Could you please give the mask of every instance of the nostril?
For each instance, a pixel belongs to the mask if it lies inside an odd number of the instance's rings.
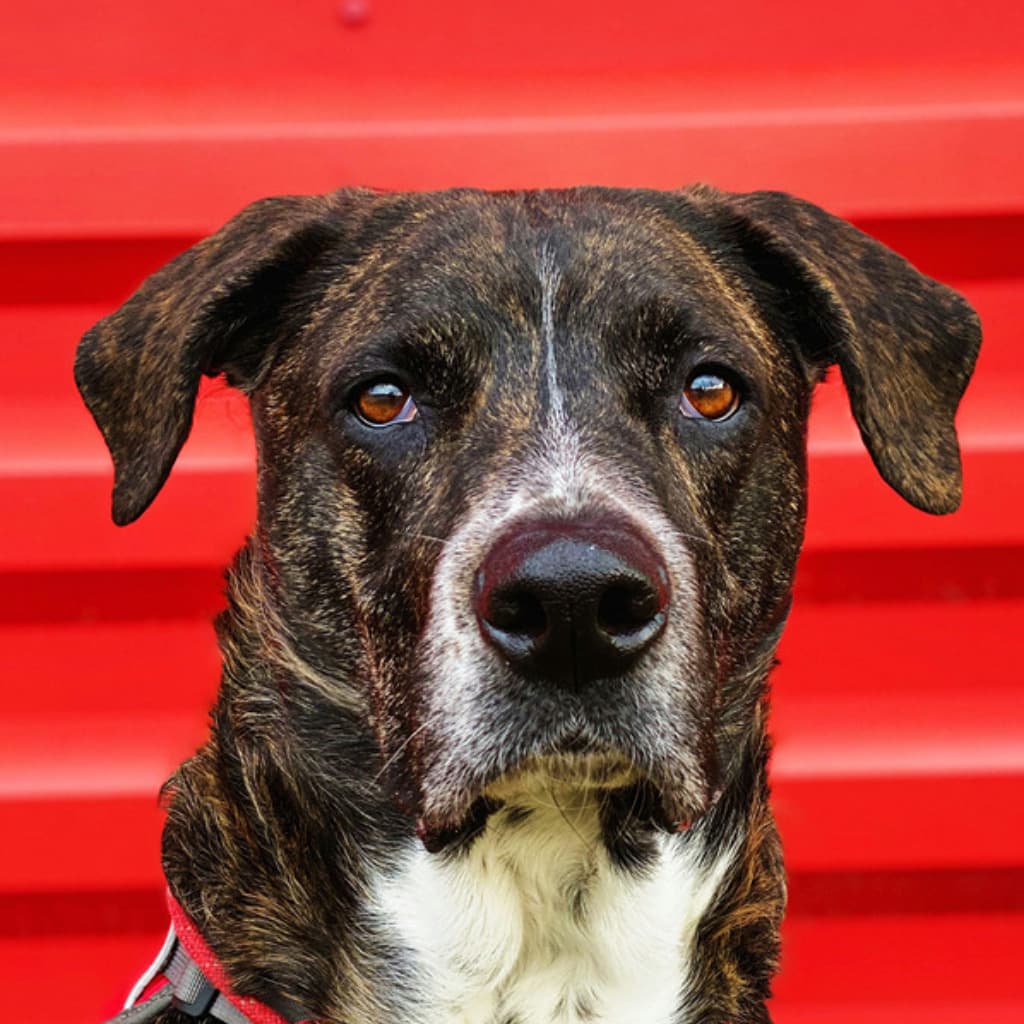
[[[484,617],[489,625],[501,631],[531,637],[540,637],[548,628],[547,616],[540,600],[536,594],[525,588],[509,588],[492,594],[485,610]]]
[[[661,611],[661,602],[656,591],[649,587],[640,585],[616,584],[607,588],[599,600],[597,611],[597,625],[602,631],[613,636],[633,633],[650,622]]]

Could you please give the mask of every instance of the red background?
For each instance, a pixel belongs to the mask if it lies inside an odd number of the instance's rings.
[[[399,188],[611,184],[672,187],[702,178],[726,188],[784,187],[849,217],[970,298],[987,328],[981,360],[959,419],[965,466],[965,504],[958,515],[935,520],[904,505],[874,474],[835,382],[823,388],[812,420],[810,523],[794,612],[774,679],[775,801],[790,864],[792,897],[775,1013],[781,1024],[1008,1022],[1024,1020],[1019,945],[1024,923],[1024,418],[1021,299],[1024,295],[1024,7],[1008,0],[727,3],[433,0],[246,0],[100,0],[88,5],[2,5],[0,17],[0,982],[3,1020],[95,1022],[113,1010],[162,937],[156,790],[172,766],[201,742],[219,665],[209,621],[221,603],[221,571],[253,519],[251,443],[244,405],[218,384],[201,398],[196,428],[165,491],[140,523],[120,532],[109,523],[109,457],[73,389],[69,364],[80,332],[126,297],[146,274],[258,196],[362,184]]]

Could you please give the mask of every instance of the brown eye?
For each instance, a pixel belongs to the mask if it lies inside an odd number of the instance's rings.
[[[355,395],[354,408],[359,418],[368,425],[377,427],[409,422],[417,416],[417,408],[407,389],[394,381],[373,381],[359,390]]]
[[[688,379],[680,404],[680,409],[684,416],[715,421],[721,421],[730,417],[740,406],[740,396],[738,388],[725,376],[720,372],[706,368],[698,368]]]

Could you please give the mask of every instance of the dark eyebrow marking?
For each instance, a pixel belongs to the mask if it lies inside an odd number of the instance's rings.
[[[390,373],[406,379],[410,385],[429,390],[471,390],[475,378],[482,374],[490,355],[488,332],[460,309],[456,314],[443,309],[426,316],[419,315],[393,321],[372,335],[353,342],[343,356],[329,371],[323,391],[325,399],[332,408],[344,401],[352,387],[359,380]]]

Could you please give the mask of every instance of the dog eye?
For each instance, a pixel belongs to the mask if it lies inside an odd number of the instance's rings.
[[[740,404],[740,389],[722,371],[705,367],[698,367],[691,374],[687,381],[680,403],[680,411],[686,417],[720,422],[727,419],[735,413]]]
[[[353,407],[357,416],[364,424],[374,427],[380,427],[398,423],[406,423],[415,419],[418,410],[407,388],[391,380],[378,380],[363,386],[354,396]]]

